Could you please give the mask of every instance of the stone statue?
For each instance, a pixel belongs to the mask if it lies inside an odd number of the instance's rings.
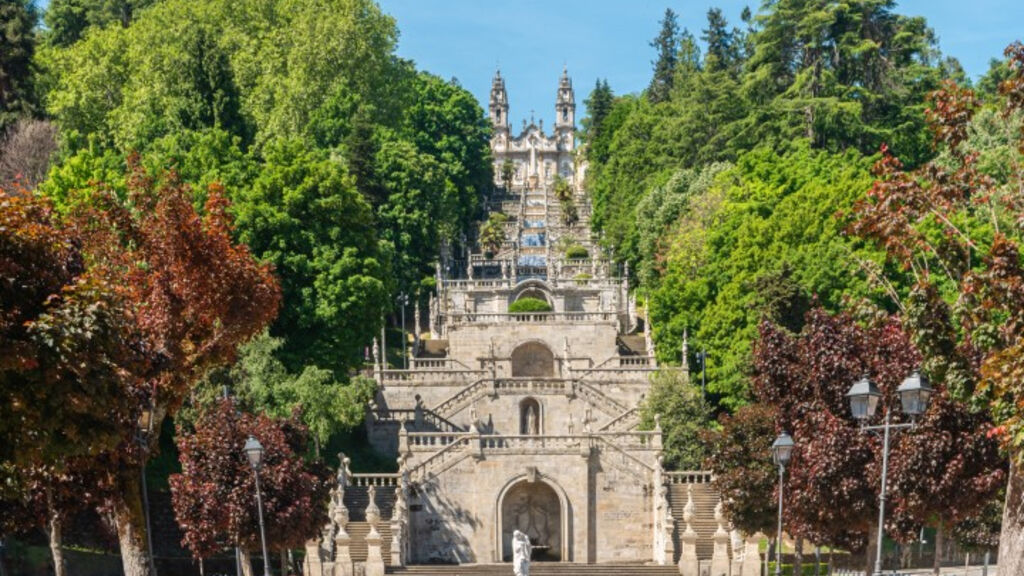
[[[528,435],[537,435],[538,433],[537,416],[533,406],[529,406],[527,409],[527,414],[526,431]]]
[[[515,529],[512,539],[513,561],[513,567],[515,576],[529,576],[530,558],[532,551],[532,547],[528,536],[520,531]]]

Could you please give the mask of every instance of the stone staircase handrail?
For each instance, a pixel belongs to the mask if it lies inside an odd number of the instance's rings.
[[[449,457],[467,447],[476,435],[470,434],[466,434],[454,442],[450,443],[440,450],[416,464],[409,469],[409,475],[411,479],[422,481],[433,465],[443,465]]]
[[[637,420],[638,410],[636,407],[632,407],[608,422],[597,431],[602,432],[608,432],[619,431],[618,426],[624,422],[631,422],[630,426],[625,430],[629,430],[638,425],[638,418]]]
[[[350,486],[359,487],[396,487],[400,485],[402,475],[399,473],[353,473],[348,476]]]
[[[616,416],[627,410],[626,406],[608,396],[596,388],[585,382],[578,380],[574,382],[576,395],[580,396],[612,417]]]
[[[416,384],[437,384],[448,385],[462,381],[474,382],[487,375],[485,370],[429,369],[419,369],[417,370],[384,370],[380,372],[382,381],[386,384],[394,382],[406,382]]]
[[[409,421],[416,421],[417,408],[381,408],[370,412],[378,422],[396,422],[400,424]],[[422,407],[420,410],[423,419],[442,432],[464,432],[465,430],[460,426],[435,413],[434,411]]]
[[[442,417],[447,418],[458,412],[462,404],[469,401],[489,388],[490,378],[482,378],[471,383],[448,398],[438,404],[430,410]]]
[[[622,448],[618,446],[606,438],[599,436],[592,436],[602,447],[606,447],[617,453],[622,458],[624,462],[629,462],[633,465],[628,467],[646,481],[646,473],[654,474],[654,467],[637,458]]]

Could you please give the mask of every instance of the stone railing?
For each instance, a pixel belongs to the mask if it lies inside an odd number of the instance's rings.
[[[380,372],[381,380],[385,386],[390,384],[429,385],[449,385],[467,382],[474,382],[486,376],[487,372],[480,370],[461,370],[427,369],[418,369],[416,370],[385,370]]]
[[[593,435],[613,443],[618,447],[628,450],[634,451],[661,450],[661,431],[633,431],[631,432],[598,432]]]
[[[477,435],[461,435],[456,441],[448,444],[443,448],[410,468],[408,476],[415,481],[425,481],[431,473],[435,475],[442,473],[450,467],[455,465],[469,454],[468,448]]]
[[[490,453],[515,453],[548,454],[579,453],[582,447],[589,446],[589,436],[569,435],[503,435],[499,436],[480,436],[481,451],[485,454]]]
[[[400,485],[402,476],[400,473],[383,474],[373,473],[357,473],[353,474],[348,474],[348,485],[358,487],[397,487]]]
[[[456,433],[412,432],[402,435],[406,437],[407,447],[408,451],[417,452],[428,451],[432,452],[449,445],[460,441],[466,438],[473,438],[477,434],[462,432]]]
[[[663,477],[666,484],[709,484],[713,482],[713,473],[710,471],[664,471]]]
[[[632,407],[611,420],[599,429],[600,432],[615,432],[628,431],[633,429],[639,425],[639,416],[637,407]]]
[[[500,393],[515,394],[547,395],[556,394],[566,394],[572,392],[571,380],[561,379],[534,379],[500,379],[495,382],[495,390]]]
[[[626,406],[608,396],[596,388],[584,382],[578,381],[574,381],[575,394],[606,413],[610,416],[615,417],[627,410]]]
[[[470,384],[435,406],[431,411],[445,418],[449,417],[461,410],[464,405],[474,400],[480,395],[487,393],[491,391],[491,380],[489,378],[478,380]]]
[[[410,358],[409,361],[412,370],[469,370],[474,370],[457,359],[451,358]]]
[[[548,312],[546,313],[459,313],[442,316],[442,320],[449,325],[455,325],[477,323],[494,323],[498,324],[513,323],[560,324],[565,323],[569,324],[599,322],[618,322],[618,318],[615,312]]]
[[[374,422],[395,422],[399,424],[406,422],[413,422],[418,426],[421,422],[426,423],[443,432],[460,432],[464,431],[461,427],[453,423],[431,410],[424,408],[389,408],[383,409],[369,410]]]
[[[654,473],[655,467],[648,464],[632,455],[625,450],[606,438],[599,436],[593,436],[598,447],[602,449],[607,449],[617,456],[614,458],[609,458],[610,461],[632,472],[645,481]]]

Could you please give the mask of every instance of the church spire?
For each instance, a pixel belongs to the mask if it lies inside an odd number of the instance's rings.
[[[571,79],[568,74],[567,66],[564,66],[559,82],[556,98],[556,115],[555,132],[560,141],[560,145],[565,149],[570,150],[574,147],[575,115],[575,97]]]
[[[493,78],[489,102],[489,109],[492,126],[496,131],[508,131],[508,101],[504,78],[501,76],[500,69],[497,69]]]

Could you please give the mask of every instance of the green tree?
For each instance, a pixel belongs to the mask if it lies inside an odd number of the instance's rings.
[[[372,212],[341,164],[297,140],[290,140],[268,145],[266,162],[251,187],[234,192],[234,208],[239,238],[260,258],[273,264],[280,279],[285,300],[288,304],[271,327],[271,334],[284,339],[281,356],[289,370],[298,372],[308,365],[316,365],[332,370],[337,378],[344,378],[349,368],[361,362],[363,349],[378,331],[387,296],[387,255],[381,253]]]
[[[654,429],[656,425],[661,427],[664,439],[663,450],[665,465],[676,470],[697,470],[702,469],[705,457],[704,447],[699,438],[699,432],[709,424],[710,409],[702,397],[699,388],[692,385],[687,374],[679,370],[664,369],[650,375],[651,387],[640,408],[641,429],[648,430]]]
[[[64,47],[79,41],[90,27],[102,28],[115,24],[125,28],[130,25],[139,11],[155,2],[155,0],[50,0],[43,18],[47,27],[46,39],[50,44]]]
[[[606,79],[597,79],[593,90],[584,102],[587,112],[587,116],[582,122],[586,139],[588,143],[600,138],[602,124],[610,113],[614,102],[614,95]]]
[[[30,0],[1,0],[0,5],[0,134],[4,133],[9,126],[19,117],[32,114],[35,109],[34,71],[33,58],[36,42],[35,28],[38,17],[34,2]]]
[[[660,23],[661,29],[658,35],[651,41],[650,46],[656,49],[657,55],[653,62],[654,72],[652,79],[647,91],[647,97],[653,103],[663,102],[668,100],[673,84],[673,78],[678,58],[679,27],[677,17],[673,10],[667,8]]]

